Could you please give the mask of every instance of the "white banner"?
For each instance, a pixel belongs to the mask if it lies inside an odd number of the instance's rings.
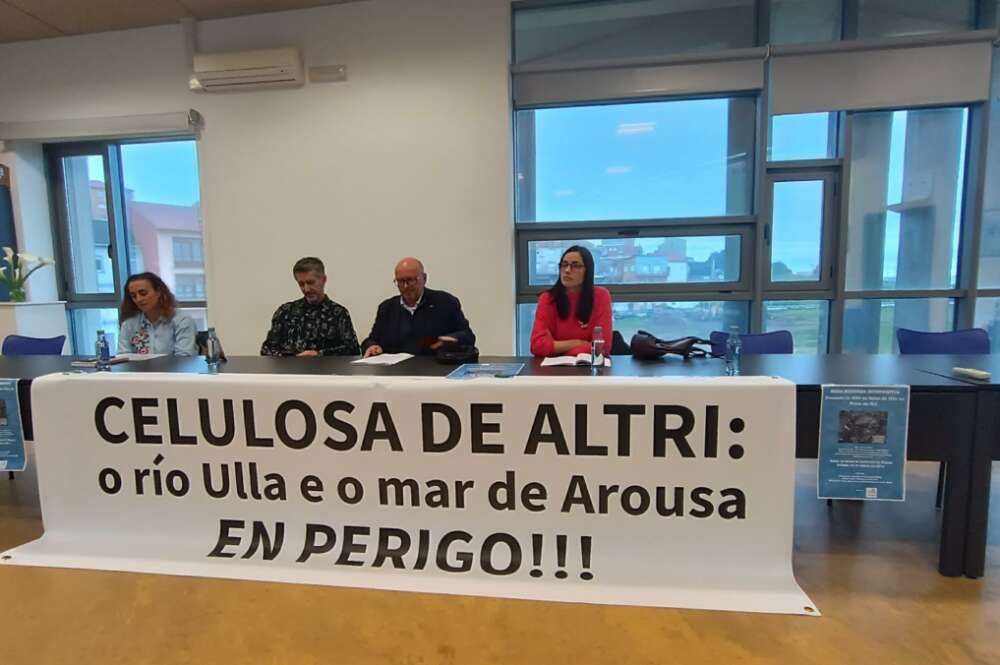
[[[600,377],[525,377],[452,382],[446,379],[230,375],[106,374],[48,376],[34,381],[32,396],[38,473],[45,532],[41,539],[4,553],[2,563],[176,574],[562,601],[809,614],[818,612],[794,580],[791,564],[793,514],[795,389],[786,380],[751,377],[673,380]]]

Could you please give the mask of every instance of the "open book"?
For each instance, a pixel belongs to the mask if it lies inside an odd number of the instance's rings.
[[[588,353],[581,353],[574,356],[562,356],[550,357],[543,359],[541,366],[592,366],[592,355]],[[610,357],[605,356],[603,366],[610,367],[611,363]]]

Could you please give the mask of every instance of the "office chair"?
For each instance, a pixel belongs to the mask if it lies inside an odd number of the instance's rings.
[[[793,338],[790,332],[785,329],[771,332],[756,334],[740,334],[741,354],[792,354],[794,349]],[[710,335],[711,351],[713,355],[721,357],[725,355],[729,334],[721,331],[712,331]]]
[[[8,335],[3,341],[0,353],[5,356],[34,355],[61,355],[66,336],[62,335],[50,338],[40,338],[18,335]]]

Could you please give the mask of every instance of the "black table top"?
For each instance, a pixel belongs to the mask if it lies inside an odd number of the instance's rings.
[[[927,356],[915,356],[927,360],[921,364],[921,370],[977,386],[986,386],[992,389],[1000,389],[1000,355],[988,354],[957,354],[953,355]],[[956,375],[952,372],[952,367],[959,367],[979,369],[991,372],[991,378],[984,381]]]
[[[802,388],[817,389],[823,384],[908,385],[916,389],[967,390],[984,384],[949,375],[952,366],[970,366],[988,369],[995,368],[993,382],[1000,382],[1000,356],[950,356],[835,354],[818,355],[745,355],[742,360],[742,374],[748,376],[775,376],[788,379]],[[356,365],[348,357],[280,358],[253,356],[237,356],[220,365],[219,374],[238,374],[360,375],[367,376],[447,376],[456,366],[443,365],[428,357],[416,357],[392,366]],[[629,356],[613,356],[611,367],[601,371],[599,376],[630,377],[711,377],[724,375],[724,363],[716,358],[684,360],[676,356],[650,361],[637,360]],[[70,365],[75,358],[67,356],[0,356],[0,377],[31,379],[55,372],[80,371]],[[204,358],[165,357],[114,365],[112,372],[161,372],[206,373]],[[541,367],[539,359],[528,357],[483,357],[480,362],[524,362],[522,375],[543,376],[591,376],[591,369],[583,367]]]

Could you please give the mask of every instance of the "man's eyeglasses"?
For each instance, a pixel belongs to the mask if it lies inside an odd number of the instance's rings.
[[[416,284],[420,282],[420,277],[413,277],[411,278],[397,278],[393,280],[393,283],[399,287],[405,288]]]
[[[585,268],[585,264],[578,262],[568,262],[564,261],[559,264],[560,270],[564,270],[568,269],[574,271],[581,270]]]

